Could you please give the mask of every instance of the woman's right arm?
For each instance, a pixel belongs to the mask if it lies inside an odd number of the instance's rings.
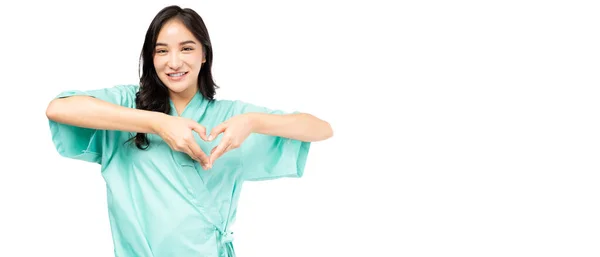
[[[200,162],[204,169],[210,169],[209,161],[207,156],[196,142],[192,133],[195,131],[203,140],[207,140],[205,127],[190,119],[171,116],[163,113],[136,109],[119,105],[90,96],[82,95],[76,95],[67,97],[56,98],[49,103],[46,112],[46,116],[52,121],[78,127],[101,130],[116,130],[121,131],[158,134],[173,150],[186,153],[192,158]]]
[[[104,130],[116,130],[130,132],[149,133],[156,134],[158,129],[157,125],[168,116],[162,113],[135,109],[118,105],[89,96],[77,95],[79,96],[73,96],[61,98],[57,98],[51,101],[46,110],[46,115],[50,120],[79,127]]]

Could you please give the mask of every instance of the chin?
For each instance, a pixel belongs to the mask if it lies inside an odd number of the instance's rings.
[[[186,90],[189,87],[178,85],[169,84],[165,85],[167,86],[169,90],[176,93],[180,93]]]
[[[189,83],[181,82],[174,83],[172,82],[166,83],[167,88],[174,93],[181,93],[187,90],[192,86],[188,84]]]

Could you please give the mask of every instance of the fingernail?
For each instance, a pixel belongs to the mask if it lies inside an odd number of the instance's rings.
[[[213,137],[213,135],[209,135],[208,140],[211,141]]]

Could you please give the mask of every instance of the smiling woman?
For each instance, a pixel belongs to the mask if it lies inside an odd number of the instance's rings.
[[[145,43],[142,52],[143,59],[149,61],[144,63],[143,72],[149,76],[141,78],[151,79],[148,83],[156,80],[155,73],[168,90],[168,94],[173,101],[178,114],[180,114],[186,105],[199,88],[202,95],[209,100],[213,99],[217,87],[213,81],[211,72],[212,60],[212,48],[208,32],[200,16],[188,12],[174,13],[179,10],[171,9],[166,9],[163,14],[157,16],[148,30]]]
[[[108,204],[115,254],[122,257],[203,256],[235,257],[229,228],[235,219],[237,203],[242,182],[302,176],[311,142],[329,139],[333,134],[330,124],[310,114],[297,112],[289,113],[239,101],[214,100],[216,87],[211,74],[212,48],[208,32],[200,16],[191,9],[169,6],[160,11],[152,21],[147,31],[141,55],[142,71],[139,85],[124,85],[88,91],[71,90],[59,93],[48,105],[46,113],[56,150],[64,157],[98,163],[108,187]]]

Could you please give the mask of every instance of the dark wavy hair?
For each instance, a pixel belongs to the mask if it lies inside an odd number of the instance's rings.
[[[202,66],[198,75],[198,89],[202,96],[210,101],[214,101],[214,96],[218,87],[213,80],[211,69],[213,56],[212,47],[208,31],[202,18],[193,10],[189,8],[182,8],[176,5],[172,5],[164,8],[158,12],[150,24],[146,33],[145,38],[140,57],[141,74],[140,77],[140,88],[136,95],[135,103],[137,109],[160,112],[169,114],[171,110],[169,102],[169,90],[163,83],[156,73],[153,61],[157,37],[161,29],[165,23],[173,19],[179,19],[202,45],[205,61]],[[147,149],[149,142],[145,133],[138,133],[127,141],[134,140],[136,145],[140,149]]]

